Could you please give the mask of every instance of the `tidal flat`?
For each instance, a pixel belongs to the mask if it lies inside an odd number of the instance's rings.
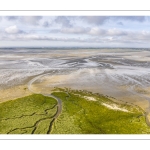
[[[150,125],[149,121],[150,119],[150,78],[149,80],[150,72],[150,49],[105,49],[62,49],[41,49],[18,48],[14,49],[0,49],[0,104],[6,103],[12,100],[16,101],[16,99],[25,97],[26,96],[30,96],[34,93],[44,95],[53,93],[53,90],[55,87],[64,89],[66,88],[77,91],[83,90],[88,91],[94,93],[102,94],[109,97],[114,103],[125,104],[127,103],[141,108],[142,112],[144,113],[143,120],[148,125]],[[68,133],[67,131],[63,132],[60,128],[59,120],[62,116],[60,115],[57,119],[54,124],[57,122],[56,129],[53,133]],[[108,106],[107,104],[104,104],[106,108],[111,110],[112,106]],[[93,132],[89,129],[89,133],[98,133],[94,128]],[[94,101],[90,101],[94,106],[99,105]],[[141,132],[142,133],[149,133],[149,130]],[[87,130],[84,132],[77,132],[80,133],[88,133]],[[121,112],[118,110],[112,110],[115,112]],[[105,124],[109,124],[109,120],[107,120]],[[83,118],[79,118],[84,120],[84,114],[82,114]],[[97,111],[97,115],[101,112]],[[59,97],[58,93],[55,95]],[[92,123],[97,122],[93,120]],[[111,131],[106,133],[112,133]],[[136,131],[131,133],[137,133]],[[123,133],[128,133],[126,132],[120,132]],[[59,128],[58,130],[57,125]]]

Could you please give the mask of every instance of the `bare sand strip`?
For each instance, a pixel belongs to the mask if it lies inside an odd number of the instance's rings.
[[[18,85],[20,86],[16,86],[9,88],[5,89],[1,89],[0,92],[0,103],[10,100],[12,100],[23,97],[33,94],[28,90],[27,85]]]
[[[107,107],[107,108],[120,111],[129,112],[131,112],[126,109],[122,108],[119,107],[115,104],[110,105],[105,103],[102,103],[102,105]]]

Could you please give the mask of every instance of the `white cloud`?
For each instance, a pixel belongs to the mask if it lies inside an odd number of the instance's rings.
[[[91,28],[89,32],[87,33],[90,35],[95,35],[95,36],[99,35],[103,35],[107,33],[107,31],[103,29],[95,28]]]
[[[59,31],[62,33],[71,34],[82,34],[83,33],[84,34],[88,32],[89,32],[90,28],[78,27],[75,27],[71,28],[63,28]]]
[[[1,37],[0,35],[1,40],[14,40],[12,41],[23,40],[29,41],[36,40],[54,41],[71,42],[88,42],[92,43],[92,42],[96,43],[100,42],[101,43],[109,42],[128,43],[148,43],[150,38],[150,32],[146,31],[134,31],[114,29],[110,29],[106,30],[107,29],[93,28],[87,28],[79,27],[69,28],[65,28],[58,30],[57,31],[53,36],[50,35],[46,33],[44,34],[33,33],[35,34],[28,33],[24,33],[19,30],[16,25],[12,26],[11,26],[5,29],[5,33],[1,34]],[[59,36],[60,33],[65,35],[63,35]],[[67,36],[71,34],[74,36]],[[58,31],[58,34],[55,34],[57,33]],[[78,33],[78,37],[77,35]]]
[[[103,36],[101,35],[106,36],[122,36],[128,34],[128,31],[124,30],[123,32],[123,30],[115,29],[107,29],[109,30],[99,28],[97,27],[88,28],[90,27],[83,28],[85,27],[81,27],[77,26],[79,27],[75,27],[67,28],[57,29],[51,30],[51,32],[56,33],[71,34],[78,34],[96,36]]]
[[[0,33],[0,39],[4,41],[8,40],[9,41],[17,42],[24,41],[36,41],[40,43],[45,42],[45,43],[51,41],[55,43],[55,41],[60,41],[60,43],[75,42],[77,46],[79,42],[80,43],[91,43],[91,45],[94,43],[116,43],[119,45],[124,44],[128,45],[130,43],[141,43],[146,46],[149,45],[150,33],[149,26],[148,17],[140,16],[142,17],[134,16],[71,16],[73,17],[67,16],[42,16],[44,17],[38,16],[9,16],[7,17],[0,17],[1,26]],[[146,31],[141,31],[144,29]]]
[[[40,38],[40,36],[35,34],[26,34],[24,35],[19,35],[15,38],[18,38],[20,40],[39,40]]]
[[[15,34],[19,32],[19,31],[16,25],[12,26],[11,26],[7,28],[5,28],[5,32],[11,34]]]
[[[11,40],[15,41],[19,40],[19,41],[23,40],[27,41],[38,40],[39,42],[44,40],[45,41],[54,41],[71,42],[79,42],[100,43],[104,43],[108,42],[113,43],[113,42],[120,43],[149,43],[150,36],[150,32],[144,32],[146,31],[138,32],[129,32],[114,30],[109,30],[107,33],[104,29],[104,31],[98,31],[93,33],[89,32],[88,34],[96,34],[96,36],[90,36],[86,37],[78,36],[80,37],[74,36],[76,37],[65,36],[61,37],[57,36],[44,35],[32,34],[13,34],[0,36],[1,40]],[[12,30],[9,31],[9,32],[11,31],[12,34]]]

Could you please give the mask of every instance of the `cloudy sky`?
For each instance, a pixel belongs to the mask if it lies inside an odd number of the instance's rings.
[[[150,17],[146,16],[0,16],[0,47],[133,47],[137,47],[150,48]]]

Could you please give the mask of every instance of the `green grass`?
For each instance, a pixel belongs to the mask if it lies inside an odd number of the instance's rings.
[[[57,110],[56,104],[57,104],[56,100],[52,98],[43,96],[38,94],[36,94],[22,98],[17,99],[6,102],[0,104],[0,133],[3,134],[23,134],[23,133],[27,134],[36,133],[34,134],[39,133],[45,134],[49,127],[51,120],[52,122],[52,117],[53,117]],[[40,128],[41,124],[43,124],[42,127],[43,125],[42,129],[41,126]],[[46,124],[47,128],[44,127]],[[41,127],[40,131],[40,133],[39,130]],[[35,130],[34,132],[32,131]]]
[[[62,99],[63,109],[62,113],[59,117],[55,122],[51,133],[56,134],[78,134],[76,133],[83,134],[137,134],[150,133],[150,127],[146,124],[145,120],[144,111],[137,106],[130,105],[126,104],[122,104],[116,103],[110,100],[109,98],[102,95],[93,94],[90,92],[82,91],[68,90],[68,94],[62,89],[61,88],[59,93],[57,88],[57,91],[52,94]],[[114,104],[118,106],[120,108],[126,109],[130,112],[126,112],[115,110],[110,109],[105,106],[102,105],[102,103],[106,103],[110,105]],[[94,97],[97,101],[90,101],[83,97],[86,96]]]
[[[0,104],[0,134],[50,134],[48,133],[55,134],[146,134],[150,133],[150,127],[146,124],[145,120],[144,111],[140,107],[132,105],[126,103],[122,104],[114,102],[107,96],[102,95],[98,94],[94,94],[90,92],[66,89],[55,88],[52,94],[62,100],[62,111],[58,118],[54,120],[53,117],[57,111],[57,102],[55,99],[38,94],[33,95],[21,98],[15,100],[11,100]],[[105,104],[111,106],[115,106],[122,109],[128,110],[130,112],[126,112],[118,110],[113,110],[103,105]],[[96,101],[91,101],[88,97],[96,99]]]

